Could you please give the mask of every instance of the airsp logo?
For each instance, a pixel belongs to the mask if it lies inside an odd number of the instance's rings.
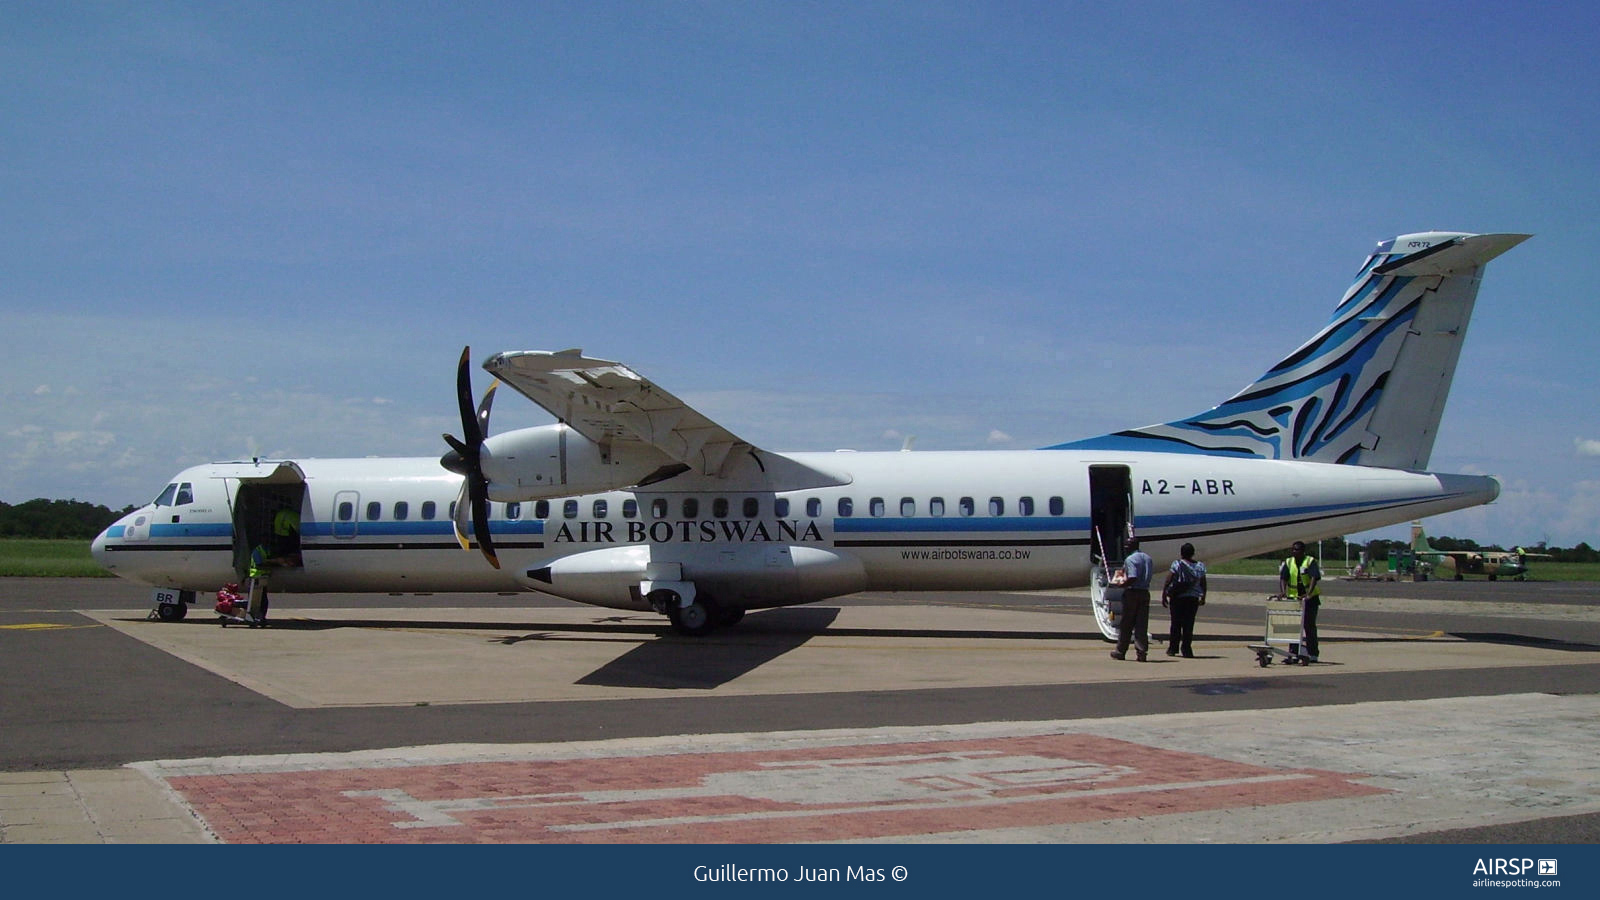
[[[1538,862],[1538,874],[1543,877],[1552,877],[1557,875],[1557,860],[1553,859],[1540,859]]]
[[[1534,865],[1534,860],[1525,858],[1519,859],[1494,858],[1484,859],[1479,858],[1473,871],[1473,875],[1509,875],[1518,876],[1526,874]],[[1553,874],[1555,864],[1555,860],[1540,860],[1541,874],[1545,863],[1549,863]]]

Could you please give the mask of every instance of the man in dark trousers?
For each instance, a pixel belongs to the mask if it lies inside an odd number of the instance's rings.
[[[1302,656],[1311,662],[1318,662],[1318,649],[1317,616],[1320,605],[1320,581],[1322,577],[1318,560],[1308,555],[1304,542],[1296,541],[1291,548],[1291,554],[1280,567],[1279,578],[1279,592],[1285,599],[1300,601],[1302,613],[1302,626],[1301,643],[1289,645],[1289,654],[1291,658]]]
[[[1181,558],[1172,564],[1163,587],[1163,606],[1169,608],[1171,622],[1166,655],[1193,658],[1192,646],[1195,623],[1199,607],[1204,604],[1207,588],[1205,564],[1194,559],[1195,549],[1193,543],[1184,543],[1180,549]]]
[[[1124,545],[1127,553],[1123,566],[1125,578],[1122,596],[1122,613],[1118,621],[1118,648],[1110,653],[1111,659],[1124,660],[1130,641],[1135,648],[1137,661],[1147,661],[1148,643],[1148,625],[1150,598],[1149,584],[1153,567],[1153,559],[1140,550],[1138,538],[1129,538]]]

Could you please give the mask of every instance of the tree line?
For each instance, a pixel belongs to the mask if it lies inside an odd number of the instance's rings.
[[[0,538],[78,539],[91,540],[120,517],[136,508],[131,505],[121,510],[113,510],[104,506],[76,500],[48,500],[40,498],[13,505],[0,500]]]

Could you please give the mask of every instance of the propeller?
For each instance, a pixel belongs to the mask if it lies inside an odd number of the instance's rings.
[[[457,392],[464,433],[461,440],[447,433],[442,436],[451,449],[439,461],[445,469],[463,476],[463,484],[455,506],[453,522],[457,539],[465,550],[471,548],[465,530],[469,509],[473,533],[486,559],[497,570],[500,565],[493,546],[489,523],[488,482],[482,471],[481,460],[483,443],[487,436],[490,411],[498,380],[492,384],[474,411],[469,367],[470,347],[465,347],[458,363]]]

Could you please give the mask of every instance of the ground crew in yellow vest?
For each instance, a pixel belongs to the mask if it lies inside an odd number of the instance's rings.
[[[248,577],[248,616],[253,620],[260,622],[265,620],[269,604],[268,587],[272,562],[264,545],[258,544],[251,552],[247,573]]]
[[[273,525],[274,541],[274,556],[278,557],[283,565],[299,566],[300,530],[300,517],[298,511],[289,507],[282,507],[275,513]]]
[[[1303,656],[1313,662],[1318,661],[1317,615],[1320,605],[1320,583],[1322,575],[1318,561],[1315,557],[1307,556],[1304,542],[1296,541],[1291,548],[1291,556],[1284,560],[1279,573],[1279,594],[1287,599],[1297,600],[1301,603],[1302,617],[1301,643],[1289,645],[1290,657],[1298,656],[1303,646]]]

